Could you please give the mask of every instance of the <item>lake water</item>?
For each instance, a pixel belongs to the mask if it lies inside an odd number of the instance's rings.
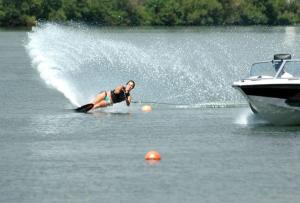
[[[291,53],[294,58],[300,58],[300,29],[295,27],[214,27],[165,29],[161,28],[95,28],[76,24],[62,25],[45,23],[31,32],[0,30],[0,96],[1,100],[0,119],[0,202],[188,202],[300,202],[300,127],[272,126],[253,115],[238,92],[231,87],[232,82],[247,75],[248,68],[254,61],[271,59],[274,53]],[[74,113],[71,109],[85,103],[101,90],[108,90],[121,83],[125,83],[130,78],[137,82],[132,94],[134,101],[139,101],[128,108],[123,104],[85,114]],[[143,159],[148,150],[158,150],[163,159],[156,163],[148,163]],[[146,103],[152,105],[153,112],[143,113],[140,108]]]

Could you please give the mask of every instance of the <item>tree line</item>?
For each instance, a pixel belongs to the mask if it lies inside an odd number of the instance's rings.
[[[300,0],[0,0],[0,26],[33,26],[38,20],[47,21],[57,21],[62,22],[70,20],[109,26],[125,25],[134,26],[144,25],[147,26],[159,26],[204,25],[286,25],[299,24],[300,20]]]

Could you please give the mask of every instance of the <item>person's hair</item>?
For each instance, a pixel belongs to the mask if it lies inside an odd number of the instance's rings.
[[[133,89],[135,86],[135,82],[133,80],[129,80],[126,84],[127,86],[130,82],[133,83]]]

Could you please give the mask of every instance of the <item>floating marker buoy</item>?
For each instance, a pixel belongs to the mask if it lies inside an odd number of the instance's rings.
[[[152,107],[149,105],[146,105],[142,106],[142,111],[145,112],[151,112],[152,111]]]
[[[155,160],[156,161],[161,160],[161,158],[160,154],[156,151],[151,151],[147,152],[147,154],[145,155],[145,159],[148,160]]]

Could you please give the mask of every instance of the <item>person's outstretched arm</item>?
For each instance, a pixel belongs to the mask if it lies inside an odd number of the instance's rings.
[[[130,106],[131,102],[131,96],[127,96],[129,97],[126,97],[126,102],[127,106]]]

